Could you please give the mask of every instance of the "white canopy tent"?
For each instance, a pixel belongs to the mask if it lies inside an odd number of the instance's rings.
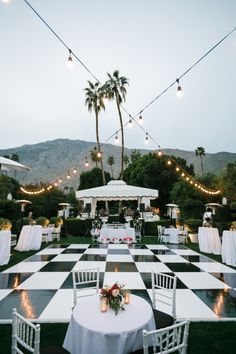
[[[30,170],[30,168],[16,161],[14,161],[10,159],[0,156],[0,170],[2,170],[9,171],[7,170],[12,169],[18,171],[25,171]]]
[[[150,206],[150,200],[158,198],[158,190],[128,185],[124,181],[120,180],[112,180],[105,186],[98,187],[82,190],[76,192],[76,199],[84,201],[84,205],[87,204],[91,204],[91,216],[94,217],[95,215],[97,201],[109,201],[116,200],[114,201],[123,200],[137,200],[139,204],[144,203],[145,207]]]

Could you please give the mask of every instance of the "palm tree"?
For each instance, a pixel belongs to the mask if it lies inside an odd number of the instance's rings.
[[[94,147],[94,149],[91,149],[90,152],[90,157],[92,161],[95,165],[97,169],[98,166],[98,163],[99,159],[97,155],[97,147]]]
[[[85,88],[85,92],[86,97],[85,104],[88,108],[89,112],[93,111],[95,112],[96,124],[96,131],[97,149],[96,153],[101,151],[100,143],[99,138],[99,121],[98,119],[101,109],[105,110],[105,107],[103,99],[104,99],[104,88],[100,85],[99,81],[94,84],[90,81],[88,81],[88,83],[89,87]],[[103,184],[104,185],[106,184],[105,175],[103,165],[103,161],[102,156],[98,158],[99,157],[95,156],[94,157],[95,151],[91,154],[91,150],[90,153],[91,158],[95,163],[97,168],[97,161],[99,160],[101,165]]]
[[[200,157],[201,165],[201,170],[203,176],[203,165],[202,156],[205,156],[205,149],[202,147],[197,147],[197,149],[195,151],[195,156],[199,156]]]
[[[124,100],[125,102],[126,94],[127,92],[126,87],[128,84],[128,79],[125,77],[120,75],[118,70],[114,70],[113,74],[107,74],[109,78],[109,79],[104,85],[108,99],[112,100],[115,99],[118,112],[120,121],[121,139],[121,165],[120,178],[122,179],[123,175],[124,159],[124,133],[122,116],[121,111],[121,105]]]
[[[129,156],[128,155],[124,155],[124,165],[128,165],[130,161],[129,158]]]
[[[112,179],[114,178],[113,171],[113,166],[115,162],[114,157],[115,156],[110,155],[107,160],[107,162],[111,169],[111,173]]]

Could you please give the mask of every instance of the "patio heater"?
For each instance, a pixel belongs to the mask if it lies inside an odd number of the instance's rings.
[[[28,200],[23,200],[24,199],[20,200],[16,200],[15,202],[19,204],[20,205],[21,217],[20,232],[23,226],[23,216],[24,218],[25,209],[26,205],[32,204],[32,202]]]

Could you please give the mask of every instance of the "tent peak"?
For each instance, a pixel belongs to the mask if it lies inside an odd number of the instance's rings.
[[[125,184],[127,183],[122,180],[112,180],[108,182],[107,185],[127,185]]]

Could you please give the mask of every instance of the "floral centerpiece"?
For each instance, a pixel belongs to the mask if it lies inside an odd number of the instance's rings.
[[[117,282],[116,282],[110,287],[105,287],[100,290],[100,297],[102,300],[106,299],[106,302],[109,307],[115,311],[115,315],[117,315],[118,311],[121,310],[125,310],[124,305],[124,298],[127,291],[123,289],[125,285],[123,283],[122,285]]]

